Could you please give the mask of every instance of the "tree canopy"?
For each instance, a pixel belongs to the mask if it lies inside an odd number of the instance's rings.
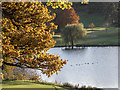
[[[50,24],[50,21],[54,20],[56,16],[55,13],[51,13],[50,10],[47,9],[47,5],[51,5],[53,8],[57,8],[59,7],[63,9],[65,8],[69,8],[71,7],[71,3],[68,2],[64,3],[59,2],[49,3],[46,5],[43,5],[42,2],[2,2],[2,62],[2,68],[3,70],[5,65],[21,67],[22,68],[29,68],[41,70],[42,73],[47,75],[49,78],[52,74],[56,73],[61,70],[61,67],[62,69],[65,63],[66,65],[67,60],[63,60],[57,55],[55,55],[47,53],[47,49],[48,50],[55,45],[55,40],[54,42],[52,35],[53,37],[54,33],[50,33],[53,29],[57,29],[57,25],[51,22]],[[56,6],[53,5],[57,4],[56,5]]]
[[[71,43],[72,47],[73,50],[73,48],[74,42],[85,37],[86,35],[86,30],[84,29],[84,25],[81,23],[77,24],[68,24],[65,26],[66,27],[62,29],[62,36],[66,44],[67,44]]]
[[[59,12],[57,17],[56,18],[55,23],[58,25],[59,29],[63,28],[68,24],[78,24],[79,22],[79,15],[78,17],[74,9],[75,8],[70,8],[72,9],[68,9],[62,10]]]

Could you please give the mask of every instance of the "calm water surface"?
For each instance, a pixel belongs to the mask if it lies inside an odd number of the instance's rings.
[[[74,85],[79,84],[80,86],[83,85],[88,85],[97,87],[110,88],[118,88],[118,47],[91,47],[81,50],[63,50],[60,48],[51,48],[48,52],[48,53],[52,53],[56,55],[60,55],[60,58],[63,59],[67,59],[69,60],[67,64],[66,64],[58,75],[55,74],[48,78],[44,75],[42,75],[43,79],[44,80],[48,82],[55,82],[55,80],[60,83],[67,82],[68,82]]]

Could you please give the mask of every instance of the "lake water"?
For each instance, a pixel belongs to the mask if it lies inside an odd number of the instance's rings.
[[[68,82],[74,85],[75,85],[79,84],[80,86],[84,85],[103,88],[118,88],[118,47],[91,47],[81,50],[63,50],[60,48],[51,48],[48,52],[48,53],[52,53],[56,55],[60,55],[60,58],[64,59],[68,59],[68,62],[59,73],[58,75],[55,74],[48,78],[44,75],[42,75],[42,79],[48,82],[55,82],[55,80],[60,83]]]

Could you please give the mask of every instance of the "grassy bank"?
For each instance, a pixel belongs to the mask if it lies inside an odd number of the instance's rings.
[[[24,80],[26,81],[20,80],[16,80],[18,81],[3,81],[2,84],[2,88],[49,88],[54,89],[55,88],[60,89],[64,89],[60,86],[62,85],[59,85],[51,83],[43,82],[34,81]]]
[[[27,90],[35,88],[33,89],[36,90],[36,89],[39,90],[50,90],[48,89],[53,90],[104,90],[102,89],[101,89],[89,86],[88,87],[84,86],[83,86],[80,88],[79,88],[76,86],[74,86],[68,83],[63,83],[62,85],[53,83],[43,82],[36,81],[26,80],[16,80],[12,81],[2,81],[2,86],[3,90],[5,89],[6,90],[10,90],[8,89],[13,90],[15,90],[21,88],[20,90],[22,89],[23,90],[23,89],[26,90],[27,88]]]
[[[119,31],[118,33],[118,28],[112,27],[110,27],[106,32],[105,28],[101,28],[100,27],[96,28],[93,28],[94,31],[90,31],[91,30],[93,30],[89,28],[87,29],[89,32],[88,33],[86,37],[87,38],[84,38],[83,40],[79,40],[74,44],[77,45],[75,44],[84,45],[119,45],[119,41],[118,43],[119,39],[118,37]],[[59,46],[64,46],[65,44],[65,43],[60,35],[56,35],[55,34],[54,39],[56,42],[56,44],[54,45]]]

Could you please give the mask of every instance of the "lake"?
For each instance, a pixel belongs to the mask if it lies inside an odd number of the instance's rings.
[[[81,87],[83,85],[96,87],[105,88],[118,88],[118,47],[90,47],[80,50],[64,50],[60,48],[51,48],[48,52],[48,53],[52,53],[56,55],[58,54],[59,55],[61,59],[68,59],[68,61],[66,65],[61,70],[58,75],[55,74],[48,78],[44,75],[42,75],[42,79],[48,82],[55,82],[55,80],[60,83],[68,82],[74,85],[78,85],[78,83]]]

